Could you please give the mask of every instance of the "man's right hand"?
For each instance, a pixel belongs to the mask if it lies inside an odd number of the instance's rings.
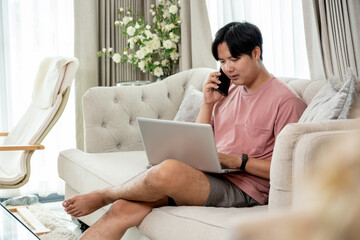
[[[218,85],[216,85],[221,83],[219,79],[217,78],[222,74],[219,72],[212,72],[209,76],[207,81],[204,86],[203,93],[204,101],[203,103],[211,105],[215,104],[222,96],[216,89],[218,88]]]
[[[219,87],[216,85],[220,83],[220,81],[217,77],[221,75],[220,72],[212,72],[209,76],[207,81],[204,85],[203,92],[203,100],[198,117],[196,122],[199,123],[205,123],[210,124],[211,120],[212,112],[214,104],[223,96],[216,90]]]

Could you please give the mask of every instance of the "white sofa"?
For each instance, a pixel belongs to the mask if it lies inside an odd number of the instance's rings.
[[[78,194],[86,193],[99,188],[119,185],[130,179],[139,173],[146,170],[147,162],[136,120],[137,116],[164,119],[173,119],[178,110],[186,90],[190,84],[200,91],[211,70],[202,68],[184,71],[167,78],[162,81],[142,86],[100,87],[89,89],[83,99],[85,134],[85,152],[75,149],[70,149],[60,153],[58,161],[59,176],[66,182],[66,198]],[[293,181],[296,175],[302,175],[309,161],[319,139],[345,130],[354,128],[357,123],[353,120],[333,120],[319,123],[289,124],[283,129],[276,141],[270,173],[271,183],[269,205],[250,208],[179,207],[162,207],[153,210],[137,228],[129,229],[123,239],[208,239],[227,239],[234,220],[238,221],[255,212],[264,211],[290,206],[296,194]],[[293,88],[308,104],[323,84],[325,80],[312,80],[280,78]],[[108,206],[80,219],[88,225],[94,224],[105,212],[110,207]]]

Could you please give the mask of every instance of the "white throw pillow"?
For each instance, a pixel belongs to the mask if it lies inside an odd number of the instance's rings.
[[[184,95],[184,98],[174,119],[174,121],[195,122],[199,113],[201,105],[203,98],[203,93],[196,89],[191,85],[190,85],[186,91]]]
[[[299,123],[311,122],[342,118],[343,119],[347,118],[350,109],[355,99],[356,95],[356,88],[355,86],[356,82],[354,77],[350,71],[347,75],[345,83],[341,87],[340,80],[336,77],[330,78],[328,82],[323,86],[312,100],[304,112],[299,120]]]
[[[349,115],[350,110],[353,106],[357,97],[358,93],[358,83],[355,78],[351,71],[349,71],[346,77],[347,81],[350,81],[349,92],[349,93],[347,96],[346,100],[342,109],[339,115],[338,119],[347,119]]]

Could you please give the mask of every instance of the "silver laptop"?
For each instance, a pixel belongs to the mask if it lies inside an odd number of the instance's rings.
[[[241,171],[240,169],[234,169],[222,168],[219,160],[212,127],[210,124],[204,124],[163,120],[144,118],[137,118],[144,146],[150,166],[156,165],[167,159],[175,159],[183,162],[201,171],[215,173],[224,173],[228,172]]]

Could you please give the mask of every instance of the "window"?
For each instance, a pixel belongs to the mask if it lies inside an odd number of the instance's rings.
[[[1,9],[0,40],[0,49],[7,49],[0,57],[1,70],[3,70],[8,74],[0,76],[1,96],[0,112],[1,120],[0,131],[9,131],[19,120],[30,103],[34,80],[41,60],[50,56],[65,56],[72,57],[74,53],[74,31],[73,0],[2,0]],[[57,156],[62,149],[75,147],[75,124],[74,89],[72,89],[70,98],[63,114],[56,125],[50,132],[43,142],[46,147],[45,151],[38,151],[32,156],[30,181],[21,189],[22,193],[39,193],[43,195],[58,191]]]
[[[6,57],[8,54],[8,50],[7,46],[9,45],[9,40],[7,36],[8,30],[8,24],[7,19],[5,14],[2,14],[7,12],[7,1],[0,1],[0,14],[1,12],[0,19],[0,131],[5,130],[3,129],[8,129],[8,122],[7,115],[5,114],[8,110],[7,109],[7,84],[6,80],[8,77],[8,63]]]

